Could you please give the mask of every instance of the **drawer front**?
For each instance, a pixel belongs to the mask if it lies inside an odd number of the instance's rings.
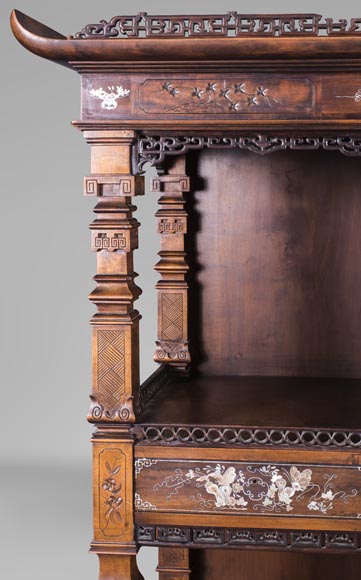
[[[361,470],[357,465],[351,465],[279,462],[275,463],[261,462],[184,459],[178,460],[156,457],[138,457],[135,462],[136,486],[136,494],[135,507],[136,511],[170,512],[257,516],[276,516],[317,518],[359,520],[361,529]]]

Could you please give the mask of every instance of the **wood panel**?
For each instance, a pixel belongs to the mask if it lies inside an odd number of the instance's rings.
[[[358,258],[361,252],[361,198],[359,189],[361,164],[335,153],[282,152],[261,158],[247,151],[225,151],[220,158],[216,151],[203,152],[199,157],[198,174],[201,180],[196,191],[193,226],[199,229],[193,240],[195,283],[193,290],[193,324],[198,323],[193,335],[193,344],[200,360],[200,370],[207,374],[280,375],[359,377],[361,372],[360,288],[361,282],[361,269]]]
[[[352,73],[330,75],[319,73],[304,72],[256,73],[241,70],[236,73],[223,72],[196,74],[165,73],[153,74],[87,74],[82,76],[82,120],[120,120],[132,122],[137,119],[147,122],[152,119],[154,125],[171,125],[174,120],[185,120],[193,123],[199,127],[209,119],[226,121],[233,123],[235,127],[248,119],[255,123],[261,119],[283,121],[286,116],[289,123],[291,119],[306,121],[333,119],[360,119],[361,108],[360,99],[361,75]]]
[[[277,580],[281,579],[294,580],[317,580],[321,579],[334,580],[358,580],[361,573],[361,557],[348,555],[305,554],[271,552],[232,552],[221,550],[191,550],[192,574],[190,579],[206,578],[210,580],[221,580],[225,578],[244,580]]]
[[[136,510],[175,513],[198,513],[214,515],[239,515],[239,526],[243,527],[242,516],[256,518],[260,515],[287,516],[297,521],[298,518],[324,518],[324,529],[327,529],[327,520],[335,519],[361,520],[360,481],[360,470],[359,466],[321,465],[307,462],[306,453],[302,466],[296,463],[229,461],[225,452],[222,461],[181,460],[140,458],[135,461],[136,483]]]

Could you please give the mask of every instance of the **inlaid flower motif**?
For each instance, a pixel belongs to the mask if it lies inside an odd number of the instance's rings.
[[[192,96],[193,96],[199,99],[203,97],[202,96],[204,93],[205,92],[197,87],[196,86],[192,92]]]
[[[232,89],[226,88],[222,88],[220,91],[219,96],[222,98],[229,99],[230,94],[231,90]]]
[[[239,93],[247,93],[245,83],[234,84],[234,91],[236,94]]]
[[[179,89],[178,89],[172,84],[166,81],[165,83],[164,81],[162,88],[174,97],[179,93]]]
[[[101,87],[98,89],[90,89],[89,93],[91,97],[96,98],[102,101],[101,107],[107,110],[111,110],[117,108],[117,100],[123,98],[128,97],[131,93],[130,89],[126,89],[120,85],[115,87],[110,85],[107,92]]]
[[[266,97],[268,92],[268,89],[258,85],[256,94],[261,96]]]
[[[336,95],[336,98],[347,99],[351,99],[355,101],[356,102],[361,102],[361,88],[358,88],[353,95]]]
[[[185,86],[181,82],[177,88],[171,81],[163,81],[162,88],[176,100],[177,104],[168,107],[164,111],[181,113],[184,112],[195,112],[200,109],[204,111],[211,110],[214,112],[239,112],[243,109],[249,106],[258,106],[262,104],[271,107],[277,102],[276,98],[268,96],[269,90],[261,85],[252,88],[243,82],[228,84],[227,80],[220,82],[209,82],[203,86]]]
[[[215,92],[217,91],[217,87],[216,83],[208,83],[206,87],[206,92],[209,93]]]

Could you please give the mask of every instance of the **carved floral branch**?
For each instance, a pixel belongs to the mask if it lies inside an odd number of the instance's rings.
[[[230,113],[239,111],[245,107],[254,106],[265,104],[270,108],[274,102],[279,102],[275,98],[268,95],[269,89],[259,85],[253,91],[249,91],[244,82],[228,85],[225,80],[220,88],[217,83],[209,82],[204,86],[185,87],[179,88],[172,83],[165,81],[161,88],[176,99],[181,99],[181,102],[173,107],[168,108],[167,111],[180,112],[184,112],[198,108],[208,109],[206,108],[218,109],[222,112],[227,109]]]
[[[123,501],[120,494],[122,486],[117,477],[120,472],[120,465],[116,462],[112,465],[106,460],[105,466],[108,476],[102,483],[102,488],[105,492],[104,498],[106,511],[104,517],[109,522],[116,520],[121,521],[120,508]]]

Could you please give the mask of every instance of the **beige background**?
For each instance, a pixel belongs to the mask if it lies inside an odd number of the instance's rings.
[[[87,323],[93,310],[87,299],[95,269],[94,257],[90,252],[88,224],[91,219],[92,201],[82,197],[82,177],[89,172],[89,150],[80,133],[70,126],[70,121],[79,117],[79,76],[72,71],[29,54],[11,37],[8,21],[13,0],[1,2],[0,57],[2,61],[1,109],[1,302],[0,348],[1,356],[1,441],[0,510],[2,555],[0,561],[0,577],[8,579],[95,580],[97,576],[97,559],[86,554],[91,535],[90,429],[85,420],[90,389],[90,331]],[[251,12],[317,12],[335,18],[361,16],[361,8],[358,2],[255,0],[251,3],[190,0],[174,1],[81,1],[17,0],[17,8],[64,34],[73,34],[87,23],[108,19],[117,14],[133,14],[139,11],[155,13]],[[137,199],[138,218],[142,223],[140,242],[142,252],[137,251],[136,266],[144,292],[137,305],[142,313],[142,378],[151,373],[156,321],[153,265],[156,260],[157,243],[153,217],[157,200],[148,191],[146,197]],[[154,580],[155,550],[143,549],[140,556],[140,565],[146,580]]]

